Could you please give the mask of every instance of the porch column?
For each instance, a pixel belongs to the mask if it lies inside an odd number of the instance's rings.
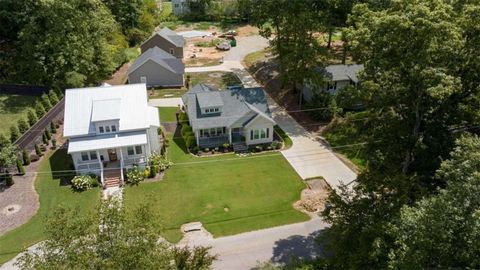
[[[124,180],[123,169],[124,168],[123,153],[122,148],[119,148],[120,156],[120,168],[121,186],[125,185],[124,184]],[[117,150],[118,152],[118,149]]]
[[[232,139],[231,128],[227,128],[227,130],[229,138],[229,143],[232,144]]]
[[[197,130],[195,131],[196,137],[195,135],[196,138],[197,146],[199,146],[199,130]]]
[[[96,150],[97,159],[99,163],[100,167],[100,179],[103,186],[103,180],[104,182],[103,175],[103,164],[101,159],[100,156],[99,150]]]

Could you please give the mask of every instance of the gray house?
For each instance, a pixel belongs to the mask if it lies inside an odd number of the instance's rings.
[[[216,147],[228,143],[233,144],[234,148],[237,146],[244,146],[268,143],[273,141],[274,128],[275,123],[270,114],[265,93],[262,88],[235,89],[219,91],[213,90],[207,86],[202,84],[198,84],[191,89],[182,97],[189,120],[191,126],[195,134],[197,144],[201,147]]]
[[[173,0],[171,1],[172,5],[172,10],[174,14],[174,15],[179,16],[186,14],[190,12],[190,10],[188,6],[187,0]]]
[[[185,45],[185,41],[184,37],[165,27],[161,30],[155,33],[148,39],[140,45],[141,51],[142,53],[146,52],[149,48],[157,47],[171,54],[178,58],[183,58],[184,53],[183,50]]]
[[[325,68],[317,68],[316,71],[322,75],[325,79],[325,84],[316,89],[323,91],[327,91],[332,94],[336,94],[340,90],[349,85],[357,86],[360,81],[358,77],[358,73],[363,70],[364,66],[360,64],[355,64],[347,65],[340,64],[336,65],[330,65]],[[311,101],[311,100],[315,93],[315,87],[313,87],[311,82],[305,82],[303,89],[303,96],[306,101]]]
[[[181,60],[166,52],[157,47],[153,47],[148,50],[138,57],[128,70],[128,81],[130,84],[137,83],[144,83],[151,87],[180,87],[184,85],[184,80],[185,66]]]

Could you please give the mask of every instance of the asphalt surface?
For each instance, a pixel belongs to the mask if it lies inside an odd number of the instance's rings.
[[[33,150],[35,143],[40,142],[42,134],[46,128],[50,128],[50,123],[55,120],[63,119],[64,108],[65,104],[64,98],[62,98],[57,104],[40,119],[14,143],[21,149],[26,149]]]

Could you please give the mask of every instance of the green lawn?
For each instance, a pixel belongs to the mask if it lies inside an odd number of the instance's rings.
[[[284,147],[288,149],[289,148],[293,145],[293,143],[290,137],[277,125],[274,127],[275,132],[281,137],[284,143]]]
[[[159,113],[161,122],[176,122],[176,112],[180,109],[177,107],[159,107]]]
[[[9,94],[0,94],[0,134],[4,134],[9,137],[10,131],[10,127],[17,125],[18,120],[25,116],[26,120],[26,113],[27,109],[33,107],[37,98],[36,96],[15,95]]]
[[[61,205],[65,205],[71,207],[79,207],[79,215],[84,214],[95,209],[100,198],[100,189],[94,189],[80,193],[76,193],[72,191],[69,185],[61,185],[60,180],[61,174],[52,174],[51,171],[70,170],[72,159],[66,154],[66,150],[58,150],[52,154],[48,154],[41,162],[38,171],[48,173],[39,174],[35,182],[35,187],[39,195],[40,204],[40,208],[35,216],[27,223],[11,231],[0,237],[0,265],[11,259],[24,249],[36,243],[45,239],[44,231],[44,227],[48,225],[48,217],[52,210]]]
[[[143,202],[152,206],[158,215],[159,225],[162,229],[164,237],[172,242],[177,242],[181,239],[182,235],[179,229],[182,224],[194,221],[201,221],[205,226],[207,230],[217,237],[308,220],[308,216],[294,209],[291,205],[300,198],[300,193],[304,185],[299,177],[280,153],[261,155],[241,158],[231,154],[214,157],[197,158],[185,153],[185,147],[183,139],[170,140],[168,156],[176,164],[168,170],[162,181],[158,182],[143,183],[136,187],[126,187],[125,192],[125,201],[127,209],[131,209]]]

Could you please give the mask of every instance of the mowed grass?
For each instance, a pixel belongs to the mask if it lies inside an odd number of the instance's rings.
[[[56,208],[62,205],[74,208],[78,207],[78,215],[84,215],[95,209],[100,200],[100,189],[97,188],[80,193],[73,192],[69,185],[61,185],[60,178],[65,177],[65,173],[56,173],[52,174],[52,171],[70,170],[71,158],[66,154],[66,150],[62,149],[50,154],[49,154],[42,160],[38,170],[39,173],[35,182],[35,187],[39,195],[40,207],[36,215],[25,224],[7,233],[0,237],[0,265],[11,259],[26,248],[45,239],[44,229],[48,224],[48,218]]]
[[[172,242],[178,242],[181,238],[180,226],[188,222],[199,221],[216,237],[229,235],[308,220],[308,216],[294,209],[292,204],[299,199],[301,190],[305,187],[301,180],[280,153],[241,157],[231,154],[214,157],[199,158],[186,154],[183,139],[170,139],[170,145],[168,149],[168,156],[175,164],[166,173],[163,180],[159,182],[143,183],[135,187],[126,187],[125,192],[125,202],[128,209],[133,209],[137,206],[146,203],[154,208],[155,212],[158,216],[158,223],[165,238]]]
[[[168,122],[176,122],[176,112],[180,110],[179,109],[178,107],[158,107],[159,111],[160,119],[161,123]]]
[[[11,127],[17,125],[19,119],[26,118],[27,109],[33,107],[37,98],[36,96],[15,95],[11,94],[0,94],[0,134],[5,134],[3,135],[9,136]]]

